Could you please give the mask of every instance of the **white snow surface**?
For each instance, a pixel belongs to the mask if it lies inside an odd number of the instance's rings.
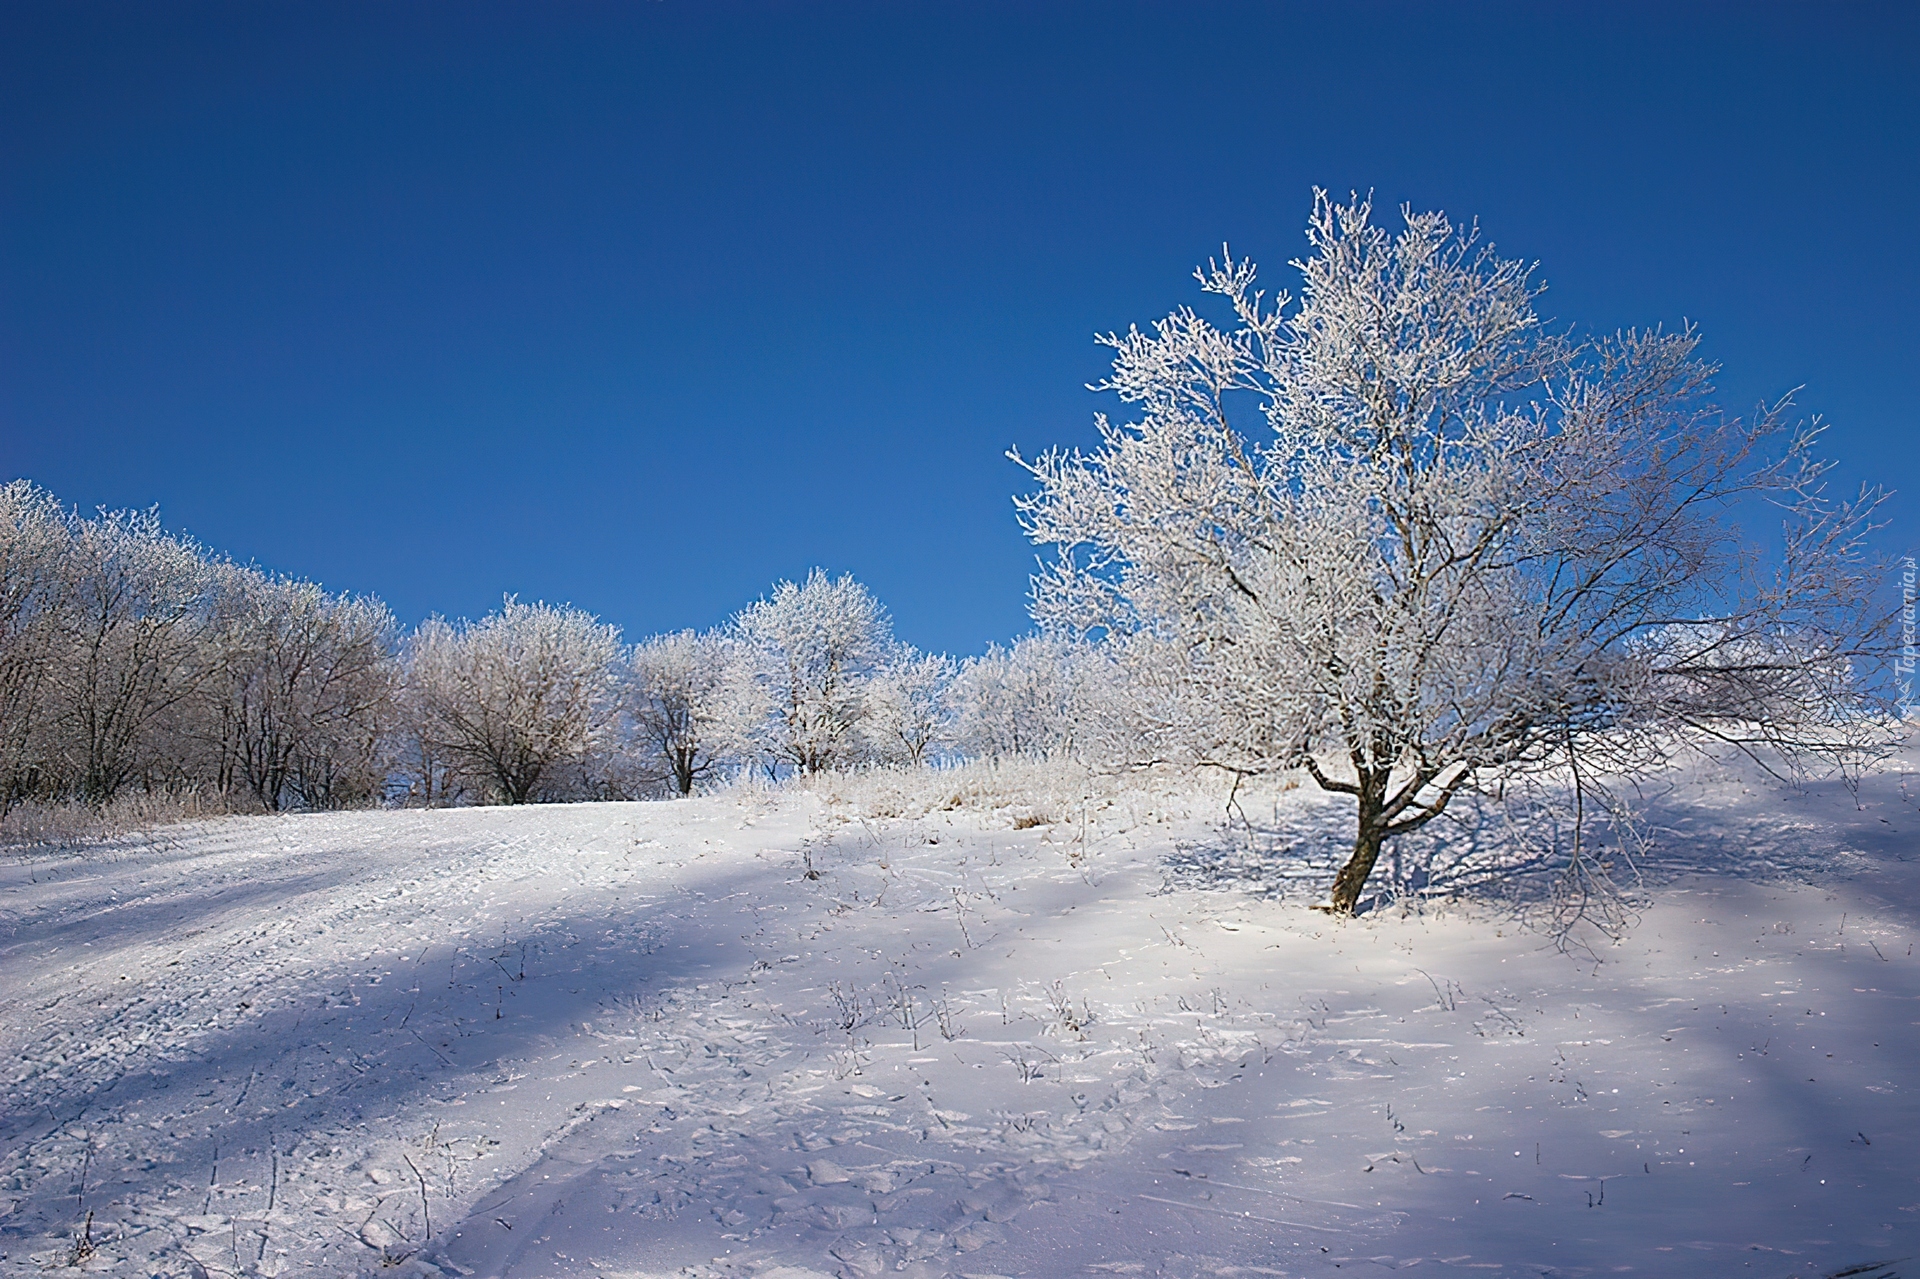
[[[79,854],[41,850],[0,860],[0,1274],[207,1275],[756,1276],[1328,1275],[1424,1266],[1492,1275],[1916,1275],[1920,1256],[1920,811],[1900,786],[1913,755],[1863,785],[1785,788],[1731,766],[1678,773],[1658,805],[1662,851],[1642,911],[1622,941],[1563,953],[1512,903],[1434,902],[1338,922],[1245,873],[1207,885],[1169,868],[1242,840],[1232,865],[1302,856],[1323,883],[1341,808],[1316,792],[1278,792],[1223,815],[1218,792],[1107,786],[1074,806],[887,797],[882,786],[740,792],[673,802],[234,818],[164,830]]]

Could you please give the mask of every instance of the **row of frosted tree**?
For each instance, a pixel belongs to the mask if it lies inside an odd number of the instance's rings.
[[[155,512],[76,513],[24,480],[0,490],[0,813],[22,802],[108,802],[128,790],[192,789],[249,809],[333,808],[404,799],[414,803],[524,802],[679,793],[752,769],[772,776],[965,757],[1042,754],[1068,748],[1107,666],[1088,646],[1034,637],[965,661],[920,652],[894,638],[887,610],[851,576],[782,583],[719,628],[625,643],[617,629],[578,609],[506,600],[498,612],[474,622],[431,619],[409,634],[378,599],[341,595],[232,562],[163,527]]]

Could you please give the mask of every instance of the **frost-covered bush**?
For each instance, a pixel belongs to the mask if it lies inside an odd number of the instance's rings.
[[[1217,812],[1228,788],[1219,778],[1198,778],[1180,767],[1110,769],[1064,755],[948,760],[929,766],[892,766],[793,778],[784,784],[804,788],[821,798],[830,812],[852,819],[926,821],[961,812],[1006,829],[1077,828],[1084,824],[1131,827],[1175,816],[1191,816],[1197,806],[1207,813]],[[764,780],[744,776],[738,785],[746,791]],[[1050,837],[1078,838],[1055,830]]]
[[[19,802],[0,817],[0,849],[43,850],[52,849],[81,849],[158,827],[228,815],[234,810],[229,796],[192,785],[151,789],[127,789],[103,805],[94,805],[75,798]]]

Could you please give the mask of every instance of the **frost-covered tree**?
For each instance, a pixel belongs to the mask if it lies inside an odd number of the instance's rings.
[[[167,533],[152,510],[105,512],[88,520],[70,520],[45,691],[45,762],[60,778],[54,789],[103,805],[134,779],[170,780],[178,770],[156,750],[164,726],[190,703],[217,667],[215,580],[208,558],[196,543]]]
[[[1034,583],[1034,614],[1046,625],[1104,634],[1135,670],[1185,684],[1183,738],[1197,760],[1242,772],[1294,766],[1357,803],[1354,848],[1331,888],[1336,912],[1355,908],[1384,842],[1431,822],[1465,786],[1516,769],[1571,765],[1574,778],[1649,766],[1681,731],[1792,759],[1839,756],[1859,745],[1851,660],[1871,648],[1873,575],[1860,550],[1876,494],[1835,502],[1823,496],[1816,423],[1796,423],[1785,400],[1740,421],[1715,409],[1694,332],[1630,331],[1581,341],[1546,330],[1532,305],[1540,290],[1526,264],[1501,258],[1438,213],[1405,215],[1398,232],[1376,224],[1368,201],[1335,202],[1316,192],[1299,301],[1255,291],[1252,264],[1228,258],[1196,273],[1204,291],[1227,300],[1236,322],[1224,330],[1184,307],[1153,326],[1102,339],[1116,354],[1105,389],[1138,412],[1133,422],[1098,421],[1101,443],[1092,453],[1052,452],[1027,463],[1039,489],[1017,500],[1027,532],[1058,553]],[[1786,522],[1783,543],[1765,558],[1746,545],[1731,517],[1738,505],[1774,510]]]
[[[872,754],[881,761],[918,765],[926,762],[930,751],[949,741],[954,717],[950,694],[958,665],[945,654],[923,654],[902,643],[876,675],[867,689],[864,730]]]
[[[742,698],[759,703],[757,746],[771,763],[811,773],[858,762],[864,745],[860,730],[866,711],[866,687],[894,648],[890,620],[884,607],[849,574],[833,580],[816,568],[803,583],[780,582],[769,596],[743,609],[731,622],[731,636],[738,642],[747,679],[741,686]]]
[[[45,717],[49,714],[48,684],[57,651],[57,627],[67,594],[70,527],[65,512],[51,495],[24,480],[0,486],[0,815],[42,788],[48,767]]]
[[[420,626],[409,646],[406,661],[407,702],[428,786],[444,795],[447,782],[436,770],[449,767],[493,797],[511,805],[549,797],[554,786],[606,747],[618,720],[621,647],[618,630],[577,609],[521,603],[509,596],[500,611],[478,622],[455,625],[436,618]]]
[[[107,802],[132,783],[151,789],[186,787],[270,806],[328,806],[368,799],[381,784],[375,760],[392,692],[393,622],[379,603],[331,597],[310,584],[276,579],[216,558],[192,540],[165,532],[155,511],[77,515],[28,483],[0,487],[0,811],[19,800]]]
[[[630,712],[638,741],[656,758],[673,792],[685,796],[729,758],[748,727],[740,722],[740,703],[732,684],[735,661],[733,645],[724,635],[688,631],[656,637],[637,647],[631,656]]]
[[[219,652],[214,671],[187,719],[185,731],[203,740],[213,752],[212,769],[221,791],[244,794],[269,811],[287,807],[327,808],[365,801],[379,791],[379,742],[388,725],[398,677],[396,625],[387,608],[377,600],[329,595],[313,583],[271,577],[249,567],[217,565]]]
[[[950,694],[955,713],[955,739],[962,753],[977,758],[1039,757],[1074,750],[1121,715],[1117,699],[1108,683],[1105,656],[1090,645],[1058,636],[1034,635],[1021,638],[1009,647],[991,646],[985,654],[965,660],[957,669]]]

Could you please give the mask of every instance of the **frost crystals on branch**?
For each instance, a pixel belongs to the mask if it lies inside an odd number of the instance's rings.
[[[1397,234],[1374,223],[1369,200],[1339,204],[1316,192],[1299,301],[1254,290],[1254,266],[1227,256],[1196,274],[1205,292],[1227,299],[1237,323],[1224,331],[1185,307],[1153,326],[1101,339],[1115,352],[1112,376],[1097,386],[1137,409],[1136,421],[1098,420],[1099,448],[1022,460],[1039,489],[1015,500],[1030,538],[1058,550],[1034,583],[1033,614],[1046,627],[1106,635],[1144,693],[1164,691],[1156,732],[1200,762],[1246,773],[1294,766],[1357,803],[1353,851],[1332,886],[1331,909],[1353,911],[1384,843],[1438,817],[1462,788],[1499,775],[1569,767],[1584,804],[1594,777],[1629,775],[1658,761],[1680,732],[1730,742],[1793,766],[1815,757],[1843,763],[1866,744],[1854,661],[1874,648],[1873,571],[1861,551],[1878,493],[1836,503],[1823,496],[1818,424],[1792,422],[1787,398],[1743,422],[1714,409],[1694,332],[1630,331],[1580,341],[1546,332],[1532,305],[1543,286],[1441,214],[1407,212]],[[1729,515],[1742,503],[1771,503],[1786,521],[1783,544],[1767,559],[1741,543]],[[1240,429],[1257,411],[1265,431]]]

